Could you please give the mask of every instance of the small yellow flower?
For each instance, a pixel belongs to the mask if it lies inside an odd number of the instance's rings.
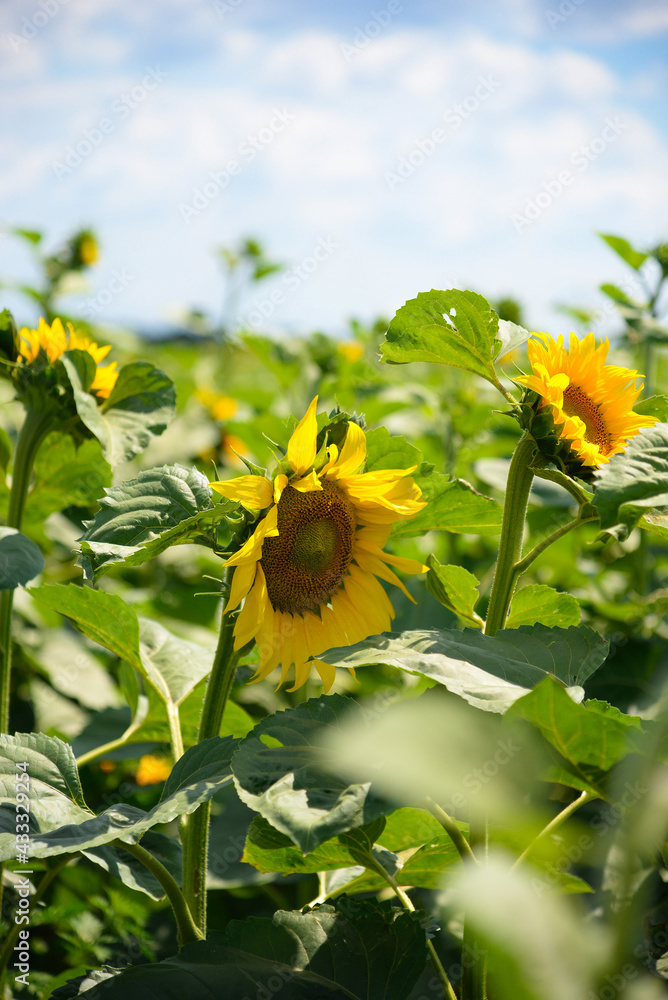
[[[199,402],[208,410],[215,420],[222,422],[230,419],[238,410],[238,401],[232,397],[222,396],[208,390],[197,389],[195,395]]]
[[[118,376],[116,362],[101,367],[100,363],[112,349],[110,345],[99,346],[86,335],[74,331],[72,324],[68,322],[66,331],[61,320],[56,317],[50,327],[44,319],[40,318],[37,330],[23,327],[19,332],[19,358],[28,363],[34,362],[42,350],[52,364],[68,350],[79,350],[88,352],[95,362],[97,367],[95,378],[91,386],[91,391],[101,398],[107,398],[114,386]]]
[[[640,377],[635,370],[605,364],[610,342],[603,340],[597,347],[592,333],[580,341],[575,334],[571,334],[567,351],[562,336],[556,341],[547,333],[538,333],[526,345],[533,374],[514,379],[540,395],[540,407],[549,406],[560,439],[568,444],[582,466],[597,468],[604,464],[644,427],[652,426],[657,422],[654,417],[637,414],[632,409],[643,387],[635,389],[635,380]]]
[[[347,341],[345,342],[340,342],[337,346],[337,351],[350,363],[358,362],[364,355],[364,349],[363,345],[355,341]]]
[[[166,757],[158,754],[145,755],[140,758],[135,777],[136,784],[140,786],[145,786],[165,781],[169,776],[173,767]]]
[[[335,679],[335,667],[313,657],[336,645],[349,645],[390,628],[394,610],[377,576],[410,594],[389,566],[411,573],[424,573],[427,567],[412,559],[399,558],[383,551],[394,522],[410,518],[426,506],[408,468],[360,473],[366,459],[366,436],[357,423],[349,422],[341,450],[330,444],[324,465],[315,470],[317,429],[316,397],[291,437],[286,451],[291,475],[279,474],[272,480],[254,474],[211,484],[219,493],[251,509],[265,512],[251,537],[225,564],[235,568],[227,611],[234,610],[245,600],[233,631],[237,650],[255,638],[261,658],[255,680],[266,678],[280,663],[282,684],[292,664],[295,668],[294,691],[305,683],[314,665],[328,691]]]

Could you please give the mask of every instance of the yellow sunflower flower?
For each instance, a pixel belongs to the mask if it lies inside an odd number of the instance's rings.
[[[641,376],[634,370],[605,364],[610,342],[603,340],[597,347],[592,333],[581,340],[574,334],[570,335],[568,351],[564,346],[564,339],[561,335],[556,341],[547,333],[538,333],[526,345],[533,374],[514,379],[542,396],[540,406],[549,406],[559,438],[568,444],[582,466],[597,468],[604,464],[644,427],[652,426],[657,422],[654,417],[637,414],[632,409],[643,387],[635,389],[635,380]]]
[[[165,781],[169,776],[172,770],[172,765],[166,757],[158,754],[145,755],[140,758],[135,776],[135,781],[138,786],[146,786]]]
[[[252,536],[224,565],[235,567],[226,611],[233,611],[245,599],[234,629],[235,649],[255,638],[261,659],[254,680],[262,680],[281,664],[281,684],[293,663],[295,671],[294,691],[305,683],[314,665],[328,691],[335,678],[335,667],[315,657],[332,647],[352,644],[389,629],[395,612],[377,576],[410,594],[389,566],[407,573],[425,573],[428,568],[415,560],[397,557],[383,551],[394,522],[410,518],[426,506],[408,468],[360,473],[366,459],[366,436],[357,423],[349,422],[341,451],[333,444],[328,447],[325,463],[316,470],[317,396],[289,440],[287,455],[291,475],[278,474],[273,481],[254,474],[211,484],[218,493],[251,509],[265,511]]]
[[[52,364],[67,350],[80,350],[88,352],[96,363],[97,369],[90,391],[101,398],[107,398],[114,386],[118,376],[117,366],[115,362],[101,367],[100,363],[112,349],[110,345],[99,346],[86,335],[75,332],[71,323],[67,323],[67,332],[59,318],[55,318],[50,327],[44,319],[40,318],[37,329],[22,328],[19,332],[19,358],[28,364],[36,360],[42,350]]]

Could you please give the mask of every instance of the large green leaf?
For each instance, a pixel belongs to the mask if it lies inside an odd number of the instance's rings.
[[[131,843],[137,841],[144,832],[159,824],[168,823],[179,816],[191,813],[229,781],[229,766],[235,743],[232,738],[211,738],[188,750],[176,764],[164,787],[160,802],[148,812],[126,803],[112,805],[97,815],[87,808],[81,795],[80,785],[70,775],[76,767],[70,747],[51,737],[0,737],[0,831],[0,860],[8,860],[16,855],[15,830],[16,760],[28,760],[31,783],[31,814],[30,857],[46,857],[92,849],[118,839]]]
[[[446,530],[456,533],[469,533],[485,535],[496,534],[501,530],[502,508],[498,502],[477,492],[464,480],[452,479],[431,469],[424,467],[413,476],[422,493],[422,498],[428,505],[413,518],[395,523],[392,536],[404,537],[422,534],[432,530]]]
[[[145,673],[139,650],[139,624],[135,610],[118,596],[73,584],[64,586],[55,584],[30,589],[30,594],[38,605],[62,615],[72,621],[81,632],[130,664],[141,673]]]
[[[363,709],[351,699],[338,694],[310,700],[294,709],[278,713],[261,721],[239,745],[233,761],[235,783],[241,799],[252,809],[258,812],[278,830],[288,836],[306,854],[330,838],[371,821],[387,810],[388,806],[371,792],[370,780],[348,782],[334,776],[327,768],[336,762],[322,747],[323,736],[337,726],[342,715],[363,717]]]
[[[74,356],[87,352],[65,352],[61,360],[70,381],[78,414],[81,420],[100,443],[106,459],[113,466],[124,460],[129,460],[146,448],[152,437],[162,434],[173,415],[176,399],[174,386],[169,377],[148,362],[139,361],[124,365],[108,398],[100,405],[88,391],[81,368]]]
[[[569,763],[576,765],[589,765],[603,771],[607,771],[629,753],[641,749],[645,742],[642,722],[638,717],[626,715],[610,705],[596,700],[577,705],[553,678],[546,678],[534,690],[516,702],[508,714],[512,718],[522,718],[532,723]]]
[[[383,854],[395,860],[393,876],[399,885],[438,889],[442,881],[443,872],[460,861],[457,850],[438,822],[427,811],[405,807],[387,816],[387,824],[373,843],[377,844],[372,864],[363,851],[355,850],[350,838],[359,831],[345,833],[322,844],[312,852],[303,854],[290,839],[276,830],[260,816],[255,817],[249,828],[243,859],[263,872],[279,872],[286,874],[331,871],[347,868],[352,869],[350,881],[335,892],[378,892],[388,885],[378,872],[377,865],[387,861]],[[359,875],[353,868],[360,865],[367,870]]]
[[[44,559],[38,546],[30,539],[15,529],[0,525],[0,590],[13,590],[19,585],[25,584],[39,574],[44,567]]]
[[[623,452],[614,455],[609,463],[596,473],[596,487],[593,502],[598,509],[603,532],[623,541],[644,513],[654,508],[664,508],[668,506],[668,424],[664,423],[645,429],[631,440]]]
[[[97,578],[114,564],[137,565],[155,556],[173,544],[192,542],[215,544],[215,525],[223,520],[225,512],[233,506],[227,503],[213,504],[211,488],[206,477],[197,470],[175,465],[141,471],[137,478],[112,488],[99,500],[100,509],[86,526],[86,530],[80,541],[82,552],[81,561],[88,575]]]
[[[512,600],[509,614],[505,624],[505,629],[516,629],[523,625],[532,625],[538,623],[550,626],[568,627],[578,625],[580,618],[580,607],[578,601],[572,595],[557,591],[553,588],[543,585],[529,585],[516,592]]]
[[[382,427],[366,432],[367,461],[366,471],[376,471],[384,469],[399,469],[419,466],[422,460],[422,454],[419,449],[407,442],[405,437],[391,435],[386,428]]]
[[[383,663],[389,664],[411,673],[422,674],[441,684],[476,707],[493,712],[503,712],[550,673],[566,686],[579,688],[607,657],[608,645],[592,629],[583,625],[566,629],[535,625],[497,632],[495,636],[486,635],[475,629],[414,631],[372,637],[352,647],[332,650],[322,655],[328,662],[338,666],[353,667]],[[574,696],[581,697],[583,692],[574,690]]]
[[[427,961],[425,934],[416,915],[393,910],[390,906],[370,901],[342,899],[334,905],[323,904],[305,912],[277,910],[272,919],[252,917],[245,921],[231,921],[224,934],[212,933],[207,940],[184,947],[179,955],[157,963],[132,967],[114,977],[79,991],[74,982],[54,992],[53,1000],[84,996],[89,1000],[183,1000],[229,1000],[248,997],[281,1000],[406,1000]]]
[[[154,688],[162,700],[180,704],[209,673],[213,661],[214,649],[176,636],[157,623],[147,619],[139,619],[134,609],[118,596],[88,587],[71,585],[48,585],[31,589],[30,593],[37,603],[68,618],[84,634],[117,655],[139,671]]]
[[[475,292],[452,289],[445,291],[433,290],[420,294],[400,308],[390,324],[382,350],[383,359],[392,363],[425,362],[445,364],[464,369],[484,377],[497,387],[498,383],[493,361],[502,343],[498,339],[498,317],[484,298]]]

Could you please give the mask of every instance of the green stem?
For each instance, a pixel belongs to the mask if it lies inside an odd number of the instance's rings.
[[[9,494],[6,526],[21,530],[29,486],[35,459],[40,446],[45,436],[53,428],[53,414],[49,411],[37,410],[30,408],[27,412],[17,440],[12,473],[12,484]],[[10,589],[0,592],[0,733],[9,733],[9,713],[11,689],[12,617],[14,590]],[[3,889],[3,870],[4,864],[0,864],[0,912],[2,907]]]
[[[525,557],[515,564],[513,572],[514,577],[513,584],[513,588],[516,581],[528,568],[535,559],[552,544],[565,535],[574,529],[582,525],[598,519],[598,514],[582,517],[579,515],[574,519],[553,532],[536,545]]]
[[[6,973],[8,963],[19,937],[19,931],[28,925],[13,923],[10,928],[8,935],[0,951],[0,996],[4,995],[2,991],[5,983]],[[46,891],[55,878],[60,872],[72,859],[72,855],[67,855],[55,865],[45,871],[30,901],[30,915],[43,897]]]
[[[108,754],[126,745],[127,741],[127,734],[124,734],[123,736],[109,742],[93,749],[83,754],[75,760],[79,769],[95,760]]]
[[[12,484],[9,496],[6,526],[21,530],[27,496],[35,458],[42,441],[53,425],[53,414],[49,411],[29,409],[18,437],[13,463]],[[11,666],[11,625],[13,601],[13,589],[0,592],[0,733],[9,732],[9,709]]]
[[[478,863],[469,843],[452,818],[433,800],[429,797],[426,798],[427,807],[444,829],[449,836],[463,861],[471,861],[477,864]]]
[[[183,852],[183,884],[184,894],[194,918],[202,933],[206,935],[206,883],[210,805],[208,800],[191,815],[182,830]],[[234,650],[233,621],[223,613],[217,648],[206,692],[198,734],[198,743],[205,739],[219,735],[225,706],[233,683],[238,656]]]
[[[530,467],[536,449],[535,440],[526,432],[516,446],[510,465],[505,498],[498,558],[490,598],[485,629],[486,634],[493,635],[502,628],[506,619],[516,580],[514,570],[521,554],[522,541],[529,495],[534,474]]]
[[[477,937],[469,921],[465,915],[462,945],[462,975],[461,1000],[487,1000],[487,958],[486,953],[480,954]],[[482,821],[470,822],[470,843],[471,849],[475,848],[477,856],[487,858],[488,848],[488,822],[486,816]]]
[[[444,996],[449,1000],[457,1000],[455,992],[433,944],[432,940],[427,940],[427,948],[430,956],[430,960],[435,973],[444,990]],[[415,907],[407,893],[399,886],[394,878],[379,864],[377,868],[378,873],[387,881],[406,910],[412,913],[416,911]]]
[[[525,849],[512,866],[512,871],[522,864],[534,850],[537,845],[558,828],[572,815],[587,802],[595,800],[599,798],[597,794],[587,791],[583,791],[579,797],[575,799],[555,816],[540,832],[534,839]]]
[[[168,870],[148,851],[140,845],[117,840],[112,842],[114,846],[127,852],[138,860],[153,874],[164,890],[173,910],[178,930],[178,941],[180,947],[198,940],[203,939],[204,935],[195,924],[190,909],[178,884]]]

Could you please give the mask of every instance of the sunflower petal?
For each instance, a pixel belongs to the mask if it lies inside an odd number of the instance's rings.
[[[312,401],[305,415],[295,429],[288,444],[287,455],[288,460],[294,472],[298,475],[303,475],[313,464],[316,454],[317,424],[316,410],[318,398],[317,395]]]
[[[261,510],[271,505],[273,498],[273,485],[270,480],[262,476],[248,475],[225,481],[216,481],[210,483],[211,488],[229,500],[237,501],[255,510]]]
[[[364,431],[357,423],[349,421],[343,447],[337,460],[328,467],[327,474],[336,479],[354,475],[363,465],[366,459],[366,437]]]
[[[254,638],[260,628],[263,620],[271,607],[268,597],[265,577],[261,565],[257,564],[255,582],[247,597],[243,608],[238,617],[234,630],[234,649],[238,650]]]

